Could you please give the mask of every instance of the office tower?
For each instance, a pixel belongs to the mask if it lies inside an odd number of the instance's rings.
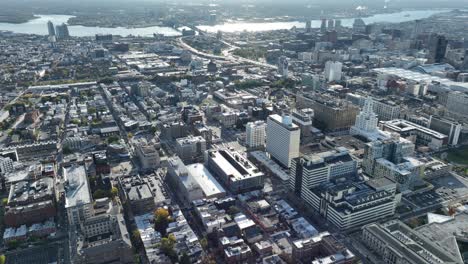
[[[355,125],[351,128],[351,133],[354,134],[359,135],[369,133],[373,133],[377,130],[378,122],[378,118],[376,114],[374,113],[373,108],[373,99],[369,97],[368,97],[365,102],[364,106],[362,110],[356,117],[356,121]]]
[[[307,20],[306,23],[305,28],[307,33],[310,33],[311,31],[311,20]]]
[[[47,22],[48,31],[48,35],[51,36],[55,36],[55,31],[53,23],[50,21]]]
[[[421,28],[422,20],[415,20],[414,22],[415,24],[413,30],[411,34],[411,38],[414,39],[416,39],[419,35],[421,32]]]
[[[364,21],[360,18],[358,18],[354,20],[353,27],[353,32],[356,33],[365,33],[366,31],[366,25]]]
[[[246,145],[250,148],[260,148],[264,146],[265,145],[266,133],[266,123],[262,121],[258,121],[256,122],[249,122],[246,126]]]
[[[297,196],[302,197],[312,188],[329,182],[332,179],[340,177],[352,176],[356,174],[357,170],[357,163],[345,148],[341,147],[335,150],[323,152],[309,156],[294,158],[291,163],[289,182],[289,187]]]
[[[444,60],[448,42],[444,35],[433,34],[430,38],[429,43],[429,50],[428,59],[427,63],[440,63]]]
[[[328,30],[333,30],[335,27],[335,21],[333,19],[329,19],[328,22]]]
[[[336,19],[335,22],[335,30],[337,30],[337,31],[341,29],[341,27],[342,21],[340,19]]]
[[[328,82],[336,81],[340,81],[342,76],[342,68],[343,64],[341,62],[333,61],[327,61],[325,65],[325,69],[324,74]]]
[[[307,108],[299,110],[297,110],[293,111],[292,116],[293,123],[300,127],[301,133],[301,138],[307,137],[311,135],[312,125],[313,123],[314,113],[313,109]]]
[[[288,75],[288,68],[289,64],[288,60],[286,56],[282,56],[278,58],[278,72],[282,77],[286,78]]]
[[[448,144],[455,146],[458,145],[460,139],[462,128],[462,124],[459,123],[453,120],[448,119],[431,115],[427,126],[428,128],[436,131],[446,135],[448,136]]]
[[[291,116],[282,116],[276,115],[270,115],[267,120],[267,139],[266,148],[268,153],[276,160],[282,165],[289,168],[291,164],[291,160],[299,156],[300,134],[300,129],[297,125],[293,124]]]
[[[327,24],[325,23],[327,23],[327,19],[322,19],[321,21],[321,25],[320,30],[323,34],[325,32],[327,28]]]
[[[379,179],[386,178],[397,184],[398,189],[402,192],[413,190],[416,186],[420,185],[423,174],[424,162],[418,159],[412,157],[414,152],[415,146],[411,141],[401,138],[396,134],[392,138],[370,142],[366,144],[364,152],[364,158],[362,162],[362,167],[365,173],[374,178]]]
[[[468,120],[468,93],[466,92],[454,91],[448,93],[446,107],[448,112],[448,116],[457,119],[464,120]]]
[[[297,93],[296,100],[297,107],[304,108],[312,108],[314,111],[314,126],[326,132],[339,133],[348,133],[351,126],[353,126],[356,120],[356,116],[359,112],[359,108],[345,100],[338,99],[329,95],[313,93]]]
[[[68,26],[64,23],[60,24],[62,25],[58,25],[57,24],[55,34],[56,32],[56,37],[59,39],[64,39],[69,37],[69,35]]]

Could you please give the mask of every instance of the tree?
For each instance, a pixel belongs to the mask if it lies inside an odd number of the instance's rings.
[[[138,229],[136,229],[132,231],[132,238],[131,236],[133,246],[136,248],[140,248],[142,243],[141,242],[140,233]]]
[[[164,253],[170,257],[172,257],[176,256],[176,254],[174,250],[174,248],[176,241],[175,236],[172,234],[170,234],[167,238],[165,237],[161,239],[160,248]]]
[[[95,114],[97,110],[96,109],[95,107],[89,107],[88,110],[88,114],[92,114],[91,115]]]
[[[118,190],[117,187],[112,187],[111,192],[111,196],[113,200],[118,194]]]
[[[107,138],[107,143],[110,144],[114,143],[118,143],[119,139],[119,137],[115,136],[111,136]]]
[[[12,249],[16,249],[19,245],[20,244],[18,240],[11,240],[7,242],[7,244],[8,248]]]
[[[8,204],[8,198],[3,198],[2,201],[2,205],[5,206]]]
[[[96,199],[98,199],[108,197],[108,192],[105,192],[107,191],[101,189],[97,189],[93,194],[93,198]]]
[[[0,264],[5,264],[6,262],[6,256],[4,255],[0,255]]]
[[[200,241],[201,246],[205,249],[206,249],[208,245],[208,241],[206,237],[203,237]]]
[[[155,225],[155,230],[159,232],[164,236],[166,233],[167,226],[171,219],[170,220],[169,212],[167,209],[163,208],[159,208],[155,211],[154,215]]]
[[[61,149],[63,150],[63,154],[67,155],[73,153],[73,152],[69,146],[65,146]]]

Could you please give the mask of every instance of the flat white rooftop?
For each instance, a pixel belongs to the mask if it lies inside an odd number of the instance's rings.
[[[73,207],[91,203],[92,201],[89,185],[87,178],[86,171],[84,166],[80,165],[81,166],[73,166],[64,168],[64,180],[69,183],[65,185],[65,208]]]
[[[203,192],[206,197],[207,198],[223,196],[227,193],[225,190],[203,164],[199,163],[195,164],[191,164],[186,166],[189,173],[202,189]]]

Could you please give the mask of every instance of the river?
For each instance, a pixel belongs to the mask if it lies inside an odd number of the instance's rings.
[[[197,26],[200,30],[214,33],[219,31],[226,32],[259,31],[264,31],[286,29],[290,29],[294,27],[299,28],[305,28],[305,22],[295,21],[289,22],[260,22],[256,23],[242,22],[233,22],[211,26],[207,25]],[[427,18],[435,14],[448,11],[447,9],[438,9],[436,10],[401,11],[403,12],[383,14],[378,14],[361,19],[367,24],[380,22],[397,23]],[[343,27],[351,27],[355,18],[349,18],[347,19],[341,19]],[[311,26],[314,28],[318,28],[322,25],[320,20],[311,20]]]
[[[174,28],[156,26],[137,28],[133,28],[117,27],[113,28],[97,27],[90,27],[75,25],[69,26],[70,35],[79,37],[92,36],[99,33],[110,34],[124,36],[132,35],[137,36],[153,36],[154,33],[169,36],[177,36],[181,33]],[[292,27],[305,28],[305,22],[295,21],[290,22],[260,22],[256,23],[240,22],[232,22],[210,26],[206,25],[197,26],[201,30],[211,32],[215,32],[219,31],[226,32],[257,31],[264,31],[284,29],[291,29]],[[9,23],[0,23],[0,30],[10,31],[16,33],[48,35],[46,21],[51,21],[56,25],[65,23],[73,16],[63,15],[37,15],[37,18],[24,23],[17,24]],[[448,10],[429,10],[407,11],[385,14],[377,14],[363,19],[366,24],[380,22],[397,23],[430,17],[431,15],[443,12]],[[342,19],[342,26],[348,27],[352,25],[354,18]],[[319,28],[321,23],[320,20],[312,20],[312,27]]]

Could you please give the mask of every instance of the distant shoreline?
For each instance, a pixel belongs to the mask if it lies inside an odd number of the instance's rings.
[[[104,23],[106,22],[99,23],[99,20],[89,19],[86,21],[83,16],[80,16],[68,14],[49,14],[51,15],[61,15],[70,16],[66,23],[71,26],[95,27],[110,28],[124,28],[129,29],[153,27],[155,26],[162,27],[167,27],[174,28],[173,26],[165,24],[161,22],[156,22],[141,24],[127,25],[112,23]],[[233,23],[265,23],[288,22],[303,22],[309,20],[318,20],[322,17],[315,15],[307,18],[301,16],[295,17],[282,16],[270,18],[255,18],[255,17],[248,19],[227,19],[218,21],[211,26]],[[366,18],[378,15],[392,14],[402,12],[406,12],[430,10],[444,10],[449,11],[454,9],[434,8],[432,9],[378,9],[359,14],[359,12],[339,13],[330,14],[326,19],[347,19],[359,17],[362,18]],[[29,22],[35,19],[39,18],[39,16],[33,14],[29,16],[12,17],[11,15],[5,16],[0,15],[0,23],[20,24]],[[198,26],[208,26],[208,23],[194,23]],[[175,25],[176,27],[184,25]],[[47,14],[40,14],[43,15],[49,15]]]
[[[38,18],[36,15],[30,14],[32,15],[0,15],[0,23],[4,23],[19,24],[26,23],[35,19]]]

